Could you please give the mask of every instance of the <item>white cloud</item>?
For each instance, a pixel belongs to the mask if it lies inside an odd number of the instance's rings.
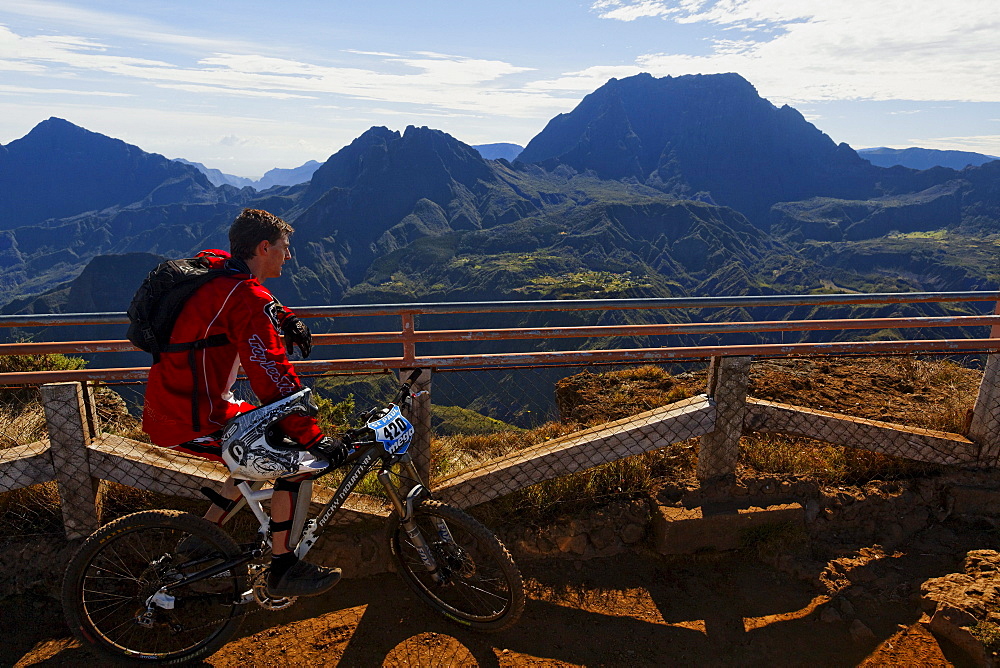
[[[387,52],[367,51],[351,49],[345,49],[344,52],[358,55],[395,58],[393,57],[400,57],[399,54]]]
[[[34,71],[43,71],[48,67],[59,65],[121,73],[137,68],[169,68],[168,62],[123,56],[108,55],[106,45],[88,38],[71,36],[54,36],[48,35],[25,37],[15,33],[0,23],[0,68],[7,64],[14,68],[30,68]]]
[[[486,118],[487,114],[479,114],[439,111],[441,112],[429,111],[415,111],[411,109],[393,109],[382,107],[373,107],[366,110],[371,117],[384,116],[401,116],[409,119],[424,118]]]
[[[247,139],[234,135],[226,135],[219,140],[219,145],[228,147],[245,145],[251,142]]]
[[[592,91],[606,83],[610,78],[624,78],[638,74],[644,70],[636,65],[628,65],[624,66],[595,66],[580,71],[567,73],[556,79],[532,81],[524,87],[528,90],[551,91]]]
[[[406,56],[379,57],[387,66],[384,71],[371,68],[327,66],[253,53],[216,53],[202,58],[191,67],[164,61],[118,55],[112,46],[89,38],[73,36],[21,36],[0,24],[0,69],[12,69],[51,76],[56,73],[79,72],[100,73],[127,84],[144,83],[191,92],[209,92],[283,99],[300,97],[345,96],[374,101],[415,104],[453,112],[488,112],[521,117],[535,117],[569,109],[576,101],[546,91],[503,86],[503,78],[532,70],[503,61],[421,52]],[[402,73],[390,72],[388,65],[403,69]]]
[[[229,40],[216,34],[209,38],[205,38],[173,32],[162,25],[127,14],[101,11],[49,0],[4,0],[2,10],[4,14],[24,16],[40,20],[49,25],[62,25],[77,32],[91,31],[105,35],[123,37],[149,43],[170,45],[205,50],[231,49],[251,47],[250,43]]]
[[[612,19],[629,22],[640,18],[664,16],[675,13],[677,9],[669,7],[668,3],[655,0],[641,0],[637,2],[628,2],[620,0],[601,0],[594,3],[592,8],[597,11],[601,18]]]
[[[125,93],[102,91],[80,90],[57,88],[41,88],[22,86],[4,85],[0,84],[0,92],[14,94],[39,95],[74,95],[104,97],[133,97],[130,93]]]
[[[834,99],[1000,101],[1000,77],[993,76],[1000,68],[1000,19],[995,0],[955,0],[945,3],[938,0],[732,0],[604,0],[591,5],[601,17],[631,21],[642,16],[683,23],[703,23],[746,33],[742,39],[717,39],[708,55],[667,52],[647,54],[636,61],[643,69],[659,76],[704,73],[737,72],[755,84],[761,94],[774,101],[794,103]]]
[[[191,84],[155,84],[160,88],[184,91],[185,92],[198,93],[199,95],[212,94],[279,99],[316,99],[315,96],[287,93],[265,91],[247,90],[243,90],[222,86],[214,86]]]
[[[492,81],[506,75],[531,71],[534,68],[520,67],[501,61],[478,59],[426,52],[416,54],[421,58],[394,58],[389,60],[423,71],[424,75],[437,83],[462,86]]]

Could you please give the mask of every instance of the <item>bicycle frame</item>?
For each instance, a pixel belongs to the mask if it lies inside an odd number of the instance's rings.
[[[382,461],[382,467],[377,475],[409,535],[413,539],[425,565],[432,574],[438,570],[427,543],[416,529],[412,519],[414,505],[420,500],[431,496],[429,491],[423,484],[409,454],[391,455],[383,450],[380,442],[370,442],[353,456],[354,463],[331,499],[312,520],[304,521],[311,501],[313,480],[303,481],[293,514],[292,534],[289,542],[295,545],[296,557],[303,558],[319,539],[325,526],[366,475],[373,470],[377,461]],[[248,507],[259,522],[262,539],[259,546],[222,563],[163,587],[156,594],[165,594],[176,588],[218,575],[237,565],[262,556],[264,547],[269,541],[267,534],[270,517],[261,504],[273,496],[274,488],[260,489],[263,484],[243,481],[236,485]],[[389,469],[396,464],[402,464],[410,478],[416,482],[403,498],[390,477]],[[438,527],[443,536],[448,536],[446,527]],[[147,604],[153,603],[153,596]]]
[[[433,573],[437,567],[429,548],[412,521],[414,507],[419,501],[432,495],[423,483],[409,453],[394,455],[385,452],[380,442],[368,442],[352,456],[353,463],[332,497],[313,519],[306,520],[312,495],[313,480],[304,481],[301,485],[293,515],[293,523],[289,539],[298,558],[304,558],[319,539],[325,527],[366,475],[381,461],[381,468],[377,476],[401,522],[420,553],[425,566]],[[236,485],[248,507],[258,520],[261,535],[266,536],[270,517],[261,504],[273,496],[274,488],[262,489],[244,480]],[[403,466],[407,477],[416,482],[405,494],[392,482],[390,470],[396,463]],[[439,533],[445,538],[451,538],[446,526],[438,526]]]
[[[296,557],[303,558],[318,540],[323,529],[366,475],[373,470],[379,459],[383,465],[377,476],[395,509],[404,522],[410,519],[414,504],[421,499],[431,495],[423,484],[409,454],[395,455],[379,452],[381,444],[372,442],[354,458],[354,463],[330,500],[313,519],[305,521],[311,501],[313,480],[303,481],[296,503],[289,543],[295,545]],[[255,490],[245,481],[236,485],[260,524],[262,534],[266,532],[270,519],[261,502],[271,499],[274,489]],[[403,498],[398,487],[391,482],[389,470],[395,464],[403,465],[409,478],[417,482]]]
[[[381,462],[381,468],[377,476],[400,520],[401,525],[417,551],[424,566],[436,582],[440,580],[439,569],[430,547],[413,518],[414,508],[421,500],[432,497],[430,491],[422,481],[409,453],[394,454],[386,449],[381,442],[374,440],[354,444],[354,451],[347,459],[351,467],[331,499],[313,519],[306,519],[311,502],[314,479],[302,481],[293,513],[289,543],[295,546],[293,551],[300,560],[306,555],[319,539],[325,527],[365,476],[375,468],[377,462]],[[265,483],[242,480],[235,485],[241,495],[236,511],[245,503],[258,521],[260,541],[257,546],[234,558],[162,588],[157,594],[164,594],[184,584],[189,584],[225,572],[228,568],[261,557],[270,541],[268,534],[271,519],[262,504],[273,497],[274,488],[262,489]],[[404,496],[391,479],[390,469],[397,464],[402,465],[413,484]],[[410,386],[419,372],[415,372],[409,381],[405,382],[391,405],[399,403],[408,406]],[[440,539],[454,543],[446,522],[435,518],[434,522]],[[147,607],[152,604],[154,597],[150,597]],[[315,479],[329,473],[330,468]],[[250,602],[245,594],[243,602]]]

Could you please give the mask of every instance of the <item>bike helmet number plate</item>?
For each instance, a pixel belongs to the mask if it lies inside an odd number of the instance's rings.
[[[374,431],[376,440],[381,442],[386,452],[393,454],[402,454],[406,452],[412,439],[414,432],[412,424],[403,417],[398,406],[393,405],[390,411],[382,417],[367,424]]]

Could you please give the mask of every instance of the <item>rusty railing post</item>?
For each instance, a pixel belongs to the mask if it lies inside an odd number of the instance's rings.
[[[746,411],[746,397],[749,380],[750,356],[734,357],[713,357],[710,362],[707,392],[716,404],[716,418],[715,429],[701,438],[696,474],[702,488],[725,486],[735,481],[735,473],[739,455],[739,443],[743,430],[743,424]]]
[[[92,440],[91,423],[87,415],[86,404],[92,401],[79,382],[43,384],[40,389],[44,406],[50,445],[49,450],[59,491],[64,526],[67,539],[85,538],[99,527],[101,481],[92,478],[87,449]]]
[[[1000,354],[988,354],[983,376],[967,431],[967,436],[979,446],[979,461],[983,466],[996,467],[1000,462]],[[1000,325],[993,325],[990,334],[990,338],[1000,338]],[[1000,315],[1000,302],[998,302],[994,311],[995,315]]]
[[[415,314],[411,312],[406,312],[401,314],[401,338],[403,350],[403,363],[413,363],[416,355],[414,339],[415,329]]]

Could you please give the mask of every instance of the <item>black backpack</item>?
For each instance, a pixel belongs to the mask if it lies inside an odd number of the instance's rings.
[[[185,303],[195,290],[216,277],[234,274],[230,269],[212,269],[206,257],[164,261],[148,274],[136,292],[127,311],[130,322],[126,337],[138,348],[152,354],[154,363],[159,361],[160,353],[197,349],[225,344],[227,340],[224,335],[217,335],[196,341],[181,343],[169,344],[170,336],[176,321]]]
[[[234,272],[229,269],[211,269],[207,256],[165,261],[151,271],[136,292],[127,311],[130,321],[127,337],[136,347],[152,354],[154,363],[159,362],[161,352],[188,351],[188,361],[193,378],[197,378],[195,350],[224,345],[229,341],[223,333],[194,341],[170,344],[169,340],[175,323],[185,303],[195,290],[209,281],[220,276],[233,276]],[[199,395],[199,382],[194,382],[192,397],[192,427],[196,432],[201,429],[198,411]],[[216,254],[205,253],[213,257],[224,257]]]

